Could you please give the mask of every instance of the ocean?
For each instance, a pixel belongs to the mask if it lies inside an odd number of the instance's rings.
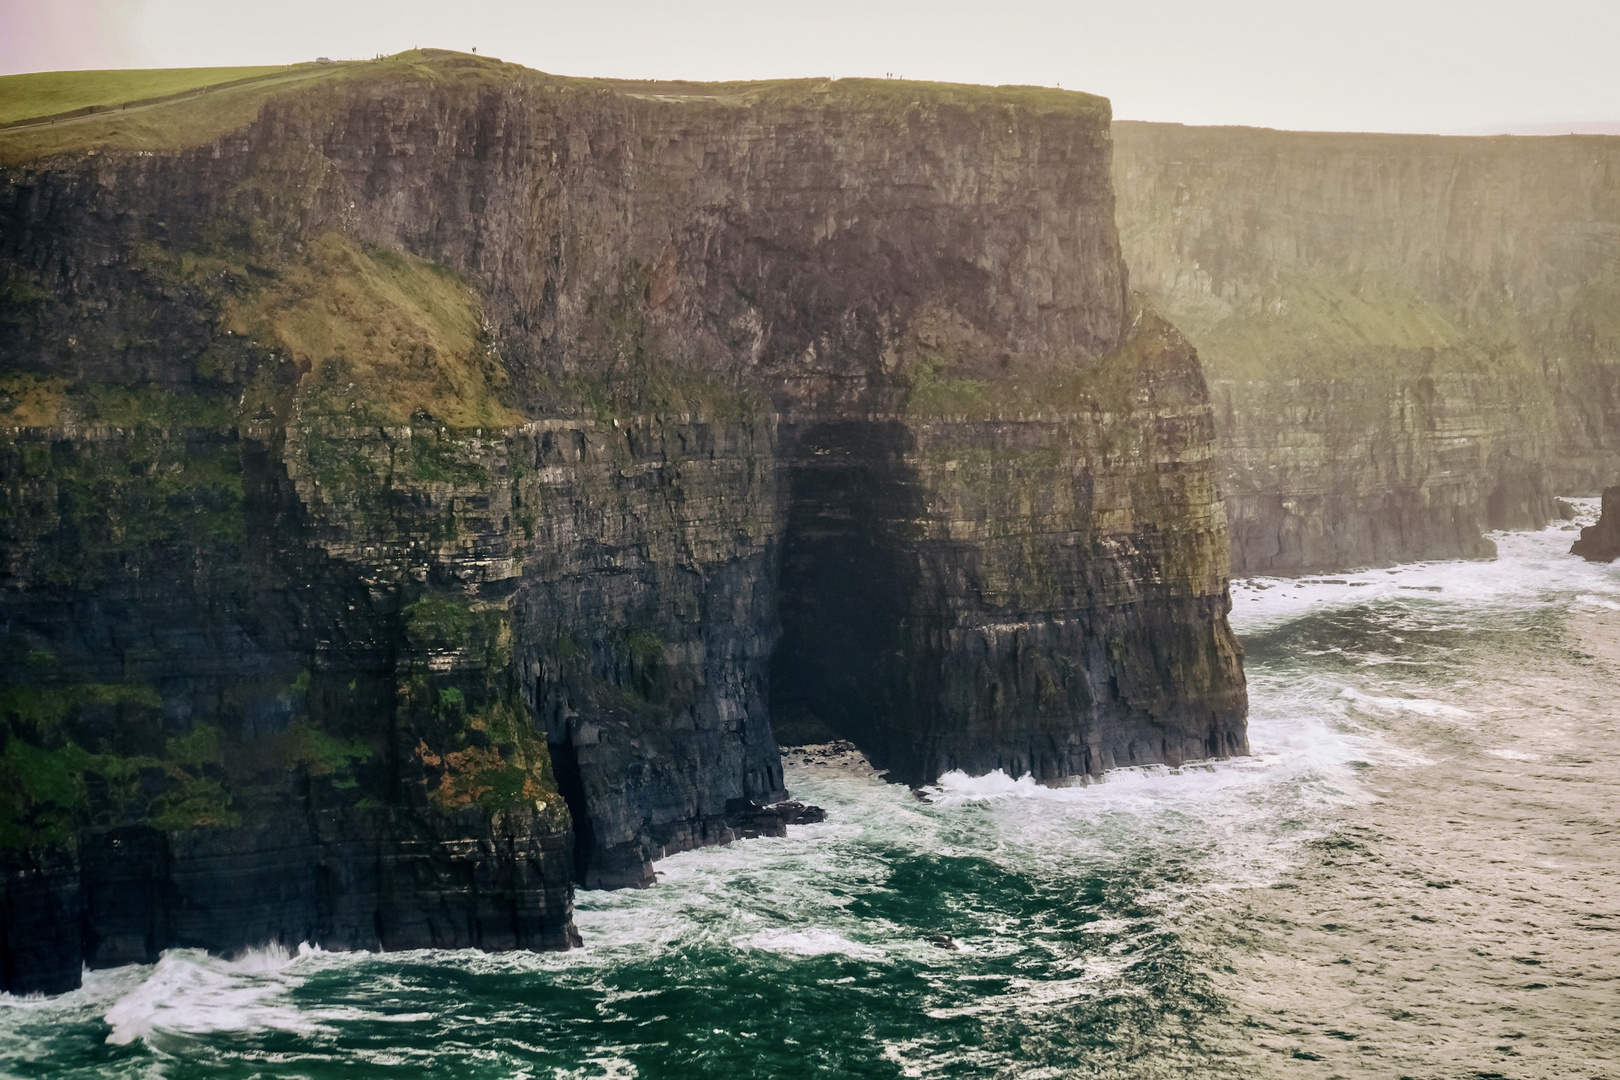
[[[1233,620],[1247,650],[1253,757],[1180,769],[1121,770],[1092,785],[1050,789],[1022,779],[952,775],[921,793],[883,782],[851,748],[834,745],[787,752],[792,796],[827,808],[826,823],[663,860],[655,889],[578,895],[577,923],[586,946],[565,954],[251,952],[229,960],[176,949],[155,965],[88,973],[82,990],[55,998],[0,998],[0,1076],[77,1078],[438,1077],[452,1078],[919,1077],[1620,1077],[1620,570],[1570,557],[1571,525],[1496,536],[1497,560],[1421,564],[1316,578],[1235,582]]]

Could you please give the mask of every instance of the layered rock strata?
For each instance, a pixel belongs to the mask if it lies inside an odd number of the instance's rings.
[[[810,712],[900,779],[922,784],[947,771],[1029,773],[1044,781],[1099,773],[1114,766],[1192,760],[1247,752],[1239,648],[1224,623],[1228,606],[1223,521],[1210,450],[1213,428],[1196,355],[1179,334],[1152,314],[1139,312],[1126,346],[1087,371],[1047,385],[1021,413],[995,405],[984,389],[957,389],[958,401],[911,404],[893,419],[809,423],[793,433],[787,465],[789,520],[780,573],[783,634],[772,673],[773,708],[778,717]]]
[[[722,86],[568,81],[470,57],[418,54],[165,105],[132,129],[110,114],[0,136],[5,435],[5,903],[0,951],[9,989],[70,986],[80,965],[148,958],[171,944],[223,949],[305,939],[339,947],[558,947],[570,941],[569,885],[647,885],[660,855],[814,819],[786,797],[771,714],[849,736],[904,781],[999,767],[1052,779],[1245,750],[1240,653],[1226,623],[1226,552],[1207,394],[1195,354],[1169,325],[1128,299],[1113,217],[1107,102],[1074,93],[857,81]]]
[[[1620,467],[1620,139],[1610,137],[1482,138],[1313,133],[1121,123],[1114,125],[1120,229],[1133,284],[1154,298],[1200,349],[1215,396],[1235,573],[1296,573],[1419,559],[1483,556],[1495,552],[1483,530],[1538,527],[1554,515],[1554,493],[1596,493]]]

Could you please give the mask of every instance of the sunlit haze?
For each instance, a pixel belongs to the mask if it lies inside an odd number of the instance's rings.
[[[1017,0],[995,4],[882,2],[878,0],[695,0],[680,5],[642,0],[463,0],[212,0],[0,0],[0,73],[106,67],[262,65],[315,58],[364,58],[420,46],[472,50],[562,75],[715,80],[805,76],[883,76],[981,83],[1054,84],[1109,96],[1119,118],[1308,129],[1456,132],[1620,131],[1620,78],[1615,77],[1614,44],[1620,40],[1620,4],[1605,0],[1368,0],[1356,4],[1269,0],[1217,4],[1201,0]]]

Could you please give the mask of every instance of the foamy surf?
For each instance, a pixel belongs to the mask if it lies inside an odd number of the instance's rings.
[[[1465,721],[1472,719],[1474,715],[1469,711],[1432,698],[1383,696],[1362,692],[1350,687],[1346,687],[1338,694],[1341,699],[1357,707],[1385,712],[1403,712],[1431,718]]]
[[[160,1032],[195,1035],[231,1031],[275,1030],[309,1035],[319,1029],[320,1023],[287,1000],[287,993],[304,983],[295,970],[299,957],[313,955],[308,949],[295,955],[278,946],[248,951],[235,960],[220,959],[200,950],[171,950],[165,953],[140,984],[120,997],[105,1013],[104,1019],[111,1030],[105,1040],[112,1045],[126,1045]]]
[[[783,955],[807,957],[833,955],[865,960],[881,960],[885,956],[883,949],[858,943],[834,931],[818,928],[804,929],[774,928],[736,939],[735,944],[740,948],[757,949]]]
[[[1401,564],[1393,567],[1293,578],[1252,577],[1233,581],[1231,622],[1241,635],[1263,631],[1310,613],[1378,603],[1416,604],[1432,611],[1522,608],[1567,604],[1573,594],[1592,606],[1620,605],[1620,574],[1614,567],[1589,563],[1568,553],[1577,527],[1596,521],[1599,499],[1571,499],[1578,511],[1574,523],[1556,523],[1538,531],[1490,533],[1499,554],[1492,560],[1457,560]]]

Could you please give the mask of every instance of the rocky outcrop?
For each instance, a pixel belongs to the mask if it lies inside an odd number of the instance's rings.
[[[780,589],[784,631],[772,673],[773,710],[779,715],[811,713],[901,780],[927,783],[945,771],[1031,773],[1043,781],[1094,774],[1119,765],[1180,762],[1247,752],[1240,652],[1224,621],[1228,607],[1223,527],[1210,454],[1212,424],[1195,353],[1172,328],[1149,312],[1139,313],[1126,347],[1096,366],[1032,393],[1033,407],[1021,413],[962,389],[950,403],[914,397],[905,413],[890,420],[814,424],[795,433],[787,469],[791,491]]]
[[[1154,298],[1200,349],[1215,397],[1235,573],[1299,573],[1415,559],[1477,557],[1494,553],[1485,529],[1538,527],[1554,515],[1553,494],[1595,492],[1620,461],[1620,138],[1474,138],[1313,133],[1121,123],[1114,125],[1121,236],[1134,285]]]
[[[1593,525],[1582,528],[1580,538],[1572,545],[1571,554],[1578,555],[1592,562],[1611,562],[1620,557],[1620,485],[1604,488],[1602,495],[1600,519]]]
[[[71,985],[79,966],[147,957],[168,944],[553,947],[569,942],[568,887],[648,885],[658,856],[814,819],[786,799],[771,715],[849,736],[900,780],[1000,767],[1050,780],[1246,750],[1240,652],[1227,625],[1226,552],[1207,391],[1194,352],[1166,322],[1128,299],[1113,217],[1107,102],[1073,93],[859,81],[719,86],[571,81],[447,53],[344,67],[268,95],[245,126],[208,132],[225,94],[162,106],[191,112],[142,121],[173,144],[133,150],[116,118],[0,139],[0,255],[4,265],[5,515],[0,610],[7,640],[4,958],[11,988]]]

